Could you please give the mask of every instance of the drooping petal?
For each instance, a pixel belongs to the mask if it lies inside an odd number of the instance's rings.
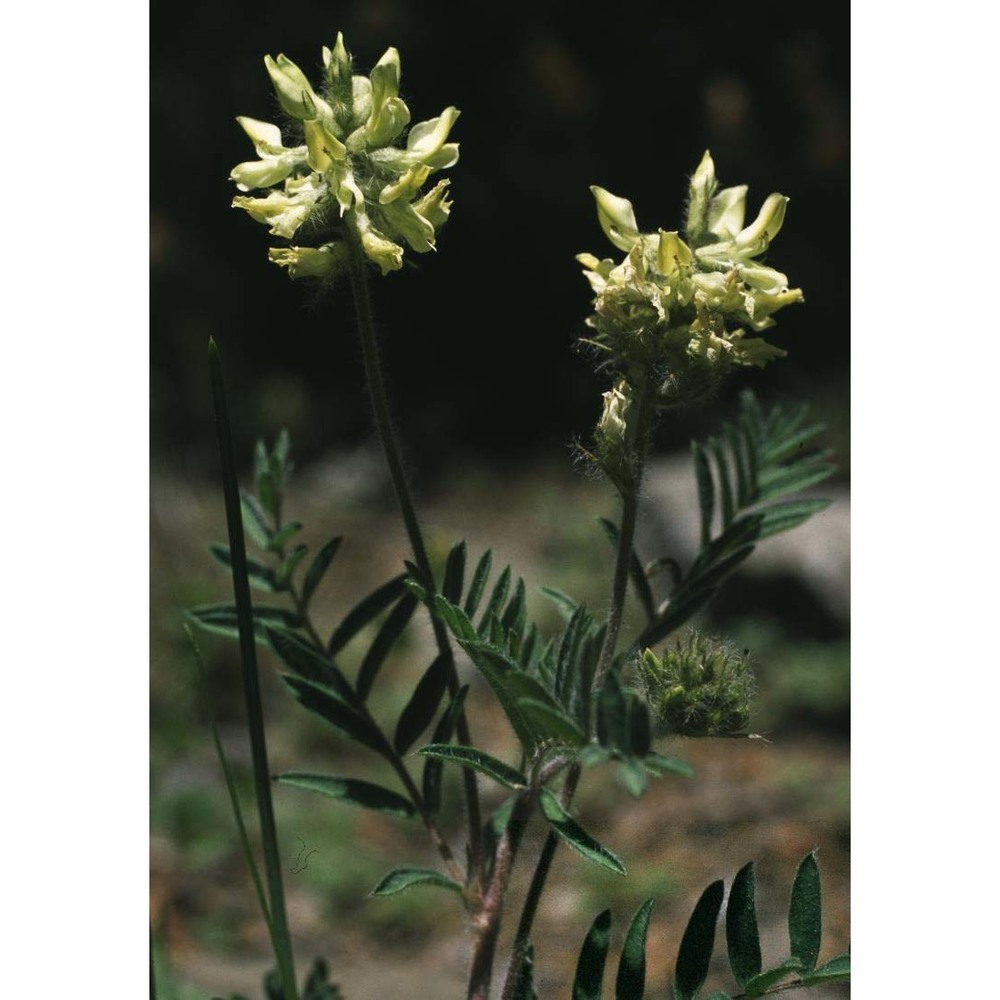
[[[783,223],[788,197],[773,192],[765,201],[755,221],[736,235],[734,242],[738,251],[747,256],[755,256],[764,251],[779,232]]]
[[[379,196],[380,204],[387,205],[402,197],[405,201],[410,201],[416,194],[427,179],[431,171],[427,165],[415,165],[405,172],[394,182],[385,186]]]
[[[745,208],[745,200],[748,189],[745,184],[720,190],[710,201],[707,214],[707,230],[722,240],[731,240],[744,228]]]
[[[436,118],[419,123],[412,128],[407,138],[407,151],[411,159],[426,162],[427,158],[438,152],[444,144],[452,127],[461,113],[454,107],[448,107]]]
[[[277,155],[285,151],[283,146],[280,128],[276,125],[258,120],[245,116],[237,116],[237,121],[254,144],[258,156]]]
[[[387,234],[394,237],[400,236],[418,253],[428,252],[435,248],[435,230],[429,221],[415,211],[411,205],[402,200],[397,200],[381,207],[380,212],[385,221]]]
[[[234,181],[241,191],[270,187],[281,182],[291,174],[296,165],[295,158],[286,156],[277,156],[255,161],[250,161],[239,164],[231,171],[230,180]]]
[[[632,205],[627,199],[615,195],[596,185],[590,187],[597,204],[599,222],[608,239],[621,250],[630,251],[639,240],[640,236]]]
[[[450,181],[444,179],[417,201],[413,202],[414,211],[422,216],[436,229],[445,223],[449,217],[452,203],[446,196]]]

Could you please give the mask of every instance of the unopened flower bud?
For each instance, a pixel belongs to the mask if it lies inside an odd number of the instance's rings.
[[[596,185],[590,188],[597,203],[599,223],[610,241],[621,250],[630,251],[639,240],[640,236],[632,204],[626,199],[615,195]]]

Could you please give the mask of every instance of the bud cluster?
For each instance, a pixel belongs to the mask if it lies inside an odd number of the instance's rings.
[[[692,630],[672,648],[665,648],[660,657],[648,648],[638,662],[638,669],[648,706],[667,733],[689,736],[724,736],[738,734],[748,726],[754,687],[754,680],[748,654],[720,640]]]
[[[593,332],[587,342],[608,354],[613,366],[622,371],[637,367],[658,376],[658,405],[675,405],[690,385],[700,386],[723,375],[732,365],[763,365],[786,352],[758,337],[746,337],[745,328],[758,332],[775,325],[774,312],[803,298],[801,289],[788,289],[788,277],[758,260],[781,229],[788,199],[780,194],[769,195],[754,222],[744,227],[746,185],[718,190],[713,160],[707,151],[690,182],[688,209],[683,236],[677,231],[640,232],[630,201],[593,186],[600,225],[613,245],[626,254],[620,262],[586,253],[577,256],[595,294],[594,313],[586,322]]]
[[[298,66],[283,55],[264,59],[281,108],[291,120],[298,144],[285,147],[279,126],[245,117],[237,119],[254,145],[259,159],[238,164],[229,175],[241,191],[268,191],[264,196],[237,196],[232,203],[278,236],[291,239],[307,225],[319,239],[318,246],[295,246],[270,249],[270,260],[288,269],[291,277],[329,278],[345,265],[348,251],[342,240],[329,240],[331,230],[358,240],[365,255],[386,273],[401,268],[405,244],[418,253],[434,249],[437,229],[448,219],[451,203],[447,197],[448,180],[441,181],[424,193],[423,187],[434,172],[453,166],[458,160],[458,144],[445,141],[460,112],[451,106],[438,117],[415,125],[406,133],[405,146],[398,145],[410,121],[410,112],[399,94],[400,62],[398,50],[390,47],[367,77],[354,74],[352,60],[339,33],[333,50],[323,47],[324,82],[319,94]]]

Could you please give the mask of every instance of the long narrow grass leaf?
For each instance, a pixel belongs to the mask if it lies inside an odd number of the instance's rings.
[[[277,782],[337,799],[351,805],[409,819],[417,813],[411,801],[397,793],[371,783],[355,779],[301,772],[285,772],[274,776]]]
[[[254,621],[246,565],[246,555],[240,496],[219,353],[214,340],[209,340],[209,368],[219,445],[228,536],[232,565],[232,572],[254,777],[270,903],[270,911],[274,932],[275,956],[280,972],[286,1000],[298,1000],[291,943],[285,910],[284,891],[270,787],[270,779],[254,637]]]
[[[627,931],[619,964],[616,980],[616,1000],[642,1000],[645,989],[646,961],[646,941],[651,911],[654,903],[654,899],[647,899],[639,908],[633,918]]]
[[[327,651],[331,656],[335,655],[360,631],[400,597],[405,591],[406,574],[401,574],[383,584],[358,603],[345,617],[334,631],[328,643]]]
[[[620,875],[626,875],[626,869],[618,857],[588,834],[569,814],[550,791],[542,789],[540,803],[542,813],[557,835],[584,857]]]
[[[367,699],[375,680],[389,653],[408,623],[418,604],[417,597],[407,592],[400,600],[382,625],[375,637],[361,664],[356,685],[358,696],[363,700]]]
[[[223,747],[208,695],[208,683],[207,672],[199,648],[189,627],[184,626],[191,646],[199,677],[199,686],[211,730],[215,751],[223,772],[231,807],[238,831],[242,850],[253,882],[259,906],[274,946],[274,930],[271,920],[270,911],[263,884],[246,827],[231,767]]]

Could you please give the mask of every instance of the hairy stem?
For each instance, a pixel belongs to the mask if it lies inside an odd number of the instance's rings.
[[[651,418],[648,389],[644,384],[637,389],[637,413],[633,441],[634,453],[633,474],[627,489],[622,491],[623,506],[607,625],[592,689],[598,691],[612,663],[622,622],[637,518],[638,504],[648,444],[649,424]],[[558,843],[558,836],[550,830],[538,860],[524,905],[516,934],[501,1000],[511,1000],[528,947],[535,917]],[[569,769],[560,797],[563,808],[569,808],[581,774],[580,765],[575,763]]]
[[[366,263],[357,235],[352,233],[347,240],[350,252],[349,272],[358,330],[362,348],[366,378],[376,428],[389,470],[417,568],[424,577],[423,582],[432,600],[435,590],[434,579],[406,476],[399,445],[392,422],[380,363],[367,280]],[[481,813],[475,772],[470,769],[462,769],[469,829],[469,847],[471,866],[477,881],[482,882]],[[458,692],[459,682],[452,649],[446,627],[431,610],[432,627],[439,652],[446,657],[449,664],[448,688],[452,698]],[[472,745],[466,716],[463,708],[457,720],[458,737],[464,745]]]
[[[488,1000],[497,941],[500,929],[504,899],[515,857],[528,821],[538,796],[539,785],[521,794],[517,801],[497,847],[492,877],[483,898],[483,903],[474,923],[473,954],[467,996],[469,1000]]]

